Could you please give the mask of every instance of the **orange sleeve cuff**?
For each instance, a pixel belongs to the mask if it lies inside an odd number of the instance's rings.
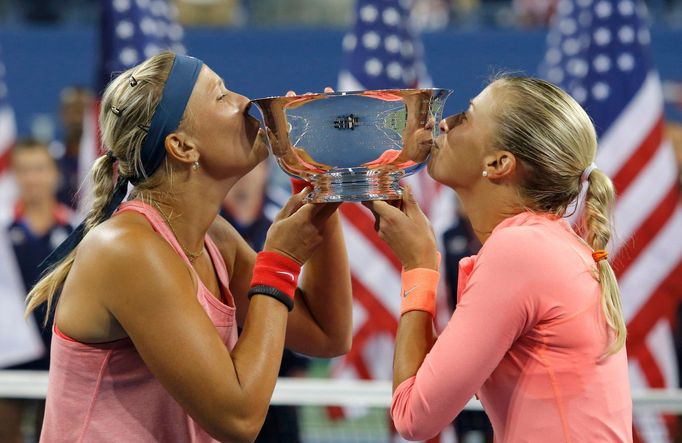
[[[436,295],[440,275],[438,271],[425,268],[419,268],[402,272],[402,285],[400,313],[401,316],[407,312],[412,311],[424,311],[430,313],[432,317],[435,317],[436,305]]]

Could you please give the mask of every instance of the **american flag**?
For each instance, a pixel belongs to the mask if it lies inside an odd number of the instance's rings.
[[[5,79],[6,70],[0,46],[0,264],[0,333],[0,368],[15,364],[22,363],[39,357],[45,352],[37,327],[31,317],[24,322],[23,313],[25,292],[12,246],[7,236],[7,227],[11,221],[15,195],[14,182],[9,170],[12,149],[16,140],[16,125],[14,113],[8,99],[8,89]]]
[[[11,211],[15,192],[12,179],[8,173],[10,161],[11,152],[16,140],[16,124],[13,110],[8,100],[8,88],[5,81],[6,67],[3,61],[2,49],[0,46],[0,218],[7,216]]]
[[[185,48],[182,42],[184,34],[182,26],[175,21],[176,10],[174,6],[165,0],[105,0],[100,3],[100,47],[98,69],[96,81],[98,93],[102,94],[106,86],[115,76],[163,50],[171,50],[177,53],[185,54]],[[83,217],[90,205],[92,183],[89,177],[91,166],[101,152],[98,135],[97,118],[100,103],[95,103],[91,112],[86,113],[79,154],[79,173],[82,186],[79,192],[79,213]]]
[[[345,204],[340,207],[351,267],[354,305],[353,310],[354,345],[348,354],[334,363],[333,374],[340,378],[391,379],[393,348],[399,315],[401,263],[374,231],[374,216],[360,204]],[[345,55],[344,67],[340,73],[338,87],[339,91],[425,87],[430,87],[431,83],[423,59],[423,47],[418,37],[408,24],[411,1],[385,0],[357,0],[354,28],[344,36],[342,43]],[[407,179],[423,210],[431,220],[438,238],[455,221],[455,200],[453,192],[433,181],[424,170]],[[441,293],[442,305],[438,312],[447,318],[446,295]]]
[[[178,53],[185,53],[185,48],[182,42],[184,32],[182,26],[175,21],[174,17],[176,13],[174,6],[164,0],[108,0],[101,3],[101,42],[99,83],[101,92],[111,78],[121,72],[164,50],[171,50]]]
[[[630,376],[633,389],[678,387],[678,375],[672,335],[672,326],[682,290],[682,211],[679,204],[676,162],[671,144],[664,138],[663,96],[660,81],[651,59],[645,4],[632,0],[561,0],[548,40],[548,49],[542,67],[547,79],[562,86],[584,107],[594,121],[600,139],[596,163],[614,182],[618,196],[614,212],[615,236],[610,245],[610,253],[622,293],[623,308],[628,327],[627,347],[630,360]],[[655,414],[638,413],[635,417],[635,437],[640,441],[655,442],[671,441],[673,427],[665,418]]]

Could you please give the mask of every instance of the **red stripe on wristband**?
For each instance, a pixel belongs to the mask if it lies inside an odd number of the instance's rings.
[[[297,286],[297,281],[300,273],[301,267],[296,261],[279,253],[271,251],[261,251],[257,256],[250,287],[259,286],[271,286],[283,292],[293,300]]]
[[[296,194],[300,192],[305,188],[308,187],[312,187],[312,184],[306,181],[301,179],[291,178],[291,180],[292,194]]]

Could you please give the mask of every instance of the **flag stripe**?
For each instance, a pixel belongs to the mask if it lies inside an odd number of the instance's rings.
[[[357,230],[354,223],[342,215],[342,219],[348,252],[351,271],[352,275],[360,281],[386,309],[394,318],[398,319],[400,301],[399,297],[401,286],[400,274],[391,261],[374,246],[374,241],[369,240],[363,233]],[[368,321],[376,321],[369,317]],[[371,234],[376,236],[376,232]]]
[[[621,278],[619,282],[623,299],[623,309],[625,318],[628,323],[639,311],[663,280],[670,275],[671,271],[677,267],[682,257],[682,211],[678,204],[673,215],[661,229],[658,235],[640,255],[630,268]],[[679,279],[679,273],[673,277]]]
[[[624,274],[651,242],[655,239],[658,234],[660,226],[672,217],[679,203],[679,195],[677,185],[672,185],[667,194],[655,210],[651,212],[646,220],[637,229],[627,244],[619,250],[612,260],[612,264],[617,277],[619,278]]]
[[[618,235],[612,243],[612,253],[616,254],[623,245],[623,242],[629,240],[634,234],[638,227],[648,218],[650,213],[655,210],[667,194],[670,188],[677,181],[677,174],[674,166],[676,161],[672,150],[668,142],[663,142],[650,162],[642,166],[639,174],[624,193],[619,196],[613,216]]]
[[[646,339],[647,347],[659,351],[652,354],[652,357],[656,360],[657,365],[660,369],[664,379],[664,386],[678,386],[679,380],[677,372],[675,347],[670,319],[662,317],[651,330]]]
[[[679,284],[679,280],[678,276],[682,273],[682,262],[672,269],[663,281],[659,284],[646,303],[628,323],[628,347],[633,346],[641,346],[644,342],[648,333],[660,318],[665,318],[670,321],[675,315],[678,303],[678,296],[679,292],[682,288]]]
[[[615,188],[619,194],[626,191],[629,185],[635,180],[641,169],[641,165],[646,164],[652,159],[660,148],[663,140],[664,120],[662,112],[651,130],[642,144],[624,164],[618,172],[612,178]]]
[[[369,211],[363,209],[355,204],[342,204],[340,208],[341,213],[345,216],[345,219],[355,227],[364,237],[365,241],[369,242],[372,246],[390,262],[395,270],[401,272],[402,266],[400,262],[388,245],[379,238],[374,228],[374,218]]]
[[[620,169],[628,160],[633,150],[638,147],[650,132],[656,121],[659,117],[662,104],[662,96],[659,77],[655,71],[650,71],[641,87],[636,93],[633,98],[625,108],[618,120],[599,138],[599,155],[608,160],[601,163],[600,167],[608,175],[612,177],[616,175]]]
[[[10,147],[3,152],[0,152],[0,174],[4,173],[9,167],[12,151]]]

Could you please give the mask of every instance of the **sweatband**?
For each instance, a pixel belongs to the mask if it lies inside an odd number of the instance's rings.
[[[262,251],[257,254],[256,262],[254,266],[250,289],[248,293],[249,298],[257,294],[270,296],[285,304],[290,312],[293,308],[294,304],[294,298],[301,267],[297,262],[279,253],[270,251]]]
[[[436,304],[436,296],[440,273],[436,270],[425,268],[417,268],[411,270],[402,272],[402,296],[400,308],[400,314],[401,316],[407,312],[414,311],[425,311],[435,318]]]

